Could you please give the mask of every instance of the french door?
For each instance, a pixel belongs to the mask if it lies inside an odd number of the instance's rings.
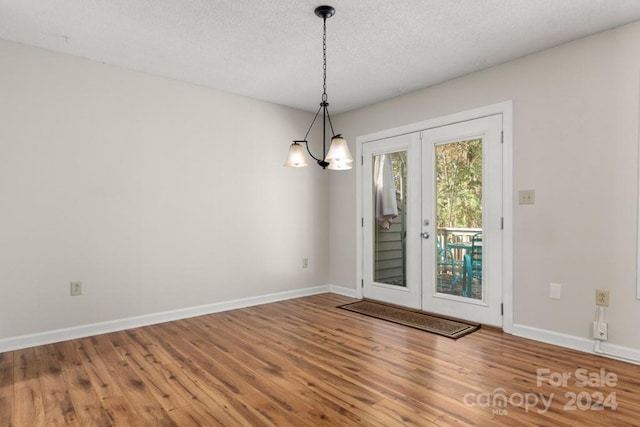
[[[363,280],[363,295],[368,298],[496,326],[502,326],[501,304],[502,300],[502,149],[501,145],[502,115],[495,115],[365,143],[363,147]]]

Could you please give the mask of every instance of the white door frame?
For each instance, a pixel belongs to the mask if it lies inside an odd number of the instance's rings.
[[[382,131],[356,137],[356,159],[360,158],[360,162],[356,161],[356,256],[357,260],[356,283],[357,297],[362,298],[363,293],[362,289],[364,264],[363,251],[363,237],[362,174],[363,144],[372,141],[425,130],[456,123],[498,114],[503,114],[503,152],[502,209],[504,217],[503,242],[502,294],[503,308],[503,330],[508,333],[512,333],[513,329],[513,105],[512,101],[507,101],[474,109]]]

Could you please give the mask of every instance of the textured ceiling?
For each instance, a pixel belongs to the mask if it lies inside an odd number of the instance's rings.
[[[314,15],[313,9],[323,2],[317,0],[0,0],[0,38],[154,74],[310,111],[317,109],[322,91],[322,20]],[[640,0],[332,0],[329,4],[336,8],[337,14],[327,21],[328,41],[328,94],[332,112],[336,114],[409,92],[594,33],[640,20]]]

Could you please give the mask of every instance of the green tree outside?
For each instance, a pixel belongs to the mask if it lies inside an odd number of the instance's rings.
[[[482,139],[475,139],[440,145],[436,147],[436,193],[437,227],[482,228]]]

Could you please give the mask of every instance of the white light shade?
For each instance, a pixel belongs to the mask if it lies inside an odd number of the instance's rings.
[[[290,146],[287,158],[284,164],[285,167],[305,167],[309,165],[305,157],[304,152],[302,147],[299,143],[295,142]]]
[[[330,147],[325,160],[331,163],[334,161],[340,164],[352,163],[353,159],[349,150],[346,140],[339,135],[337,135],[332,138]],[[336,169],[330,167],[328,169]],[[350,169],[351,167],[347,168]]]
[[[330,162],[329,160],[329,165],[327,168],[331,170],[347,170],[352,169],[353,165],[353,160],[340,160],[342,161],[335,160],[331,160]]]

